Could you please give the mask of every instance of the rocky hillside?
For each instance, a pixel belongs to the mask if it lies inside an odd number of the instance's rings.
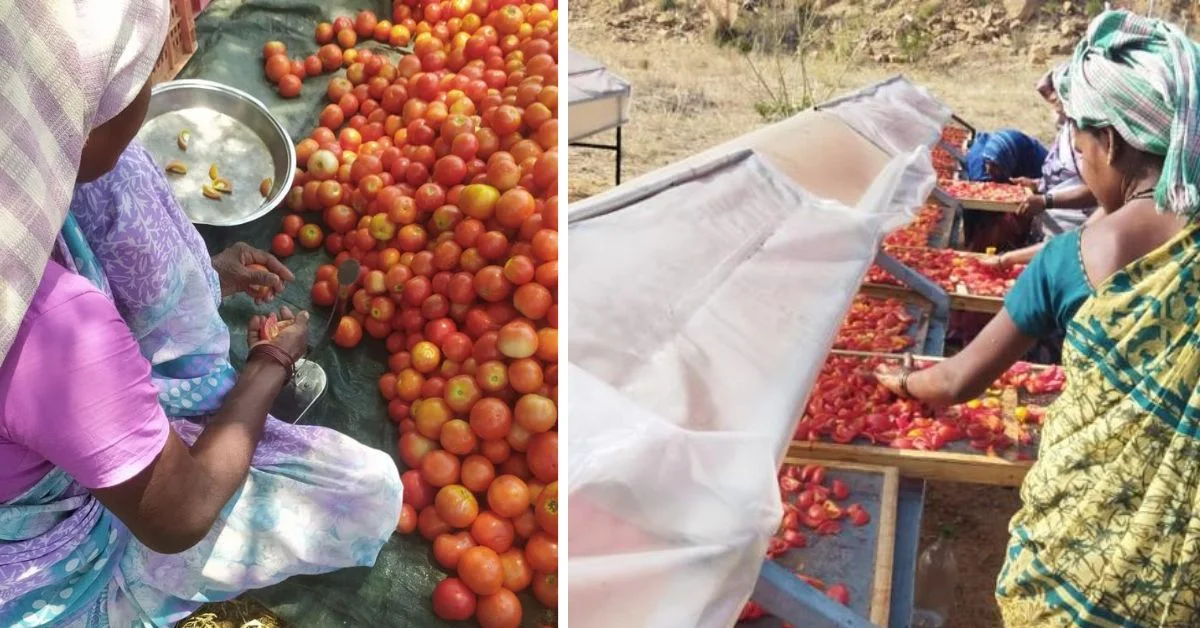
[[[853,56],[885,63],[932,62],[953,63],[967,54],[987,50],[1027,56],[1033,64],[1070,51],[1085,31],[1089,19],[1104,8],[1101,0],[783,0],[578,0],[571,4],[571,20],[602,24],[615,41],[640,42],[666,38],[681,39],[713,38],[737,45],[775,51],[817,50],[841,56]],[[1189,27],[1200,21],[1200,3],[1189,0],[1133,0],[1111,2],[1114,7],[1128,8],[1143,13],[1153,10],[1154,14]]]

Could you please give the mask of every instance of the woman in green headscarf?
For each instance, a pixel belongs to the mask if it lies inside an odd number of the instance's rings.
[[[1059,91],[1081,158],[1081,176],[1109,216],[1081,230],[1052,239],[1017,282],[1002,311],[967,349],[935,368],[911,373],[880,372],[881,383],[931,403],[952,403],[988,385],[1040,335],[1056,327],[1066,330],[1063,361],[1068,387],[1048,410],[1037,460],[1022,485],[1023,506],[1009,525],[1012,536],[996,594],[1007,627],[1092,626],[1200,626],[1200,276],[1200,75],[1200,47],[1175,26],[1113,10],[1096,17],[1078,47]]]

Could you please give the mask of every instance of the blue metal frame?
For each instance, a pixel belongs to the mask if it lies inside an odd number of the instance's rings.
[[[828,620],[833,625],[843,628],[871,628],[870,622],[856,614],[846,607],[828,597],[796,576],[792,572],[773,561],[767,560],[763,564],[752,598],[768,613],[796,626],[804,626],[811,622],[814,612]]]

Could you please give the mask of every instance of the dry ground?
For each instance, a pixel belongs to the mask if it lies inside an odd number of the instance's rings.
[[[624,177],[628,180],[742,134],[764,123],[754,107],[768,96],[757,83],[744,56],[733,50],[719,48],[703,36],[688,38],[652,38],[648,41],[619,41],[603,18],[613,12],[612,0],[575,0],[570,3],[570,46],[601,60],[634,85],[632,122],[624,130],[625,154]],[[809,68],[817,101],[899,72],[930,89],[966,120],[982,128],[1014,127],[1048,139],[1052,132],[1051,117],[1032,87],[1048,66],[1032,64],[1028,57],[994,49],[949,64],[930,61],[917,66],[864,63],[850,64],[831,58],[813,60]],[[950,625],[963,628],[984,628],[1001,624],[992,594],[1007,540],[1007,521],[1019,505],[1017,490],[959,484],[929,484],[922,537],[923,543],[931,542],[943,525],[951,525],[957,534],[954,545],[960,572],[957,593],[958,604]],[[613,184],[612,153],[574,148],[569,153],[569,199],[576,200],[601,192]],[[791,62],[783,73],[793,92],[802,84],[798,63]],[[758,64],[775,73],[772,62],[760,58]],[[611,136],[590,139],[609,143]],[[780,83],[775,79],[770,84],[774,90]]]

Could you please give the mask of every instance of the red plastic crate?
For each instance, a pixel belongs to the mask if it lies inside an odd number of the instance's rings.
[[[194,53],[197,47],[194,12],[192,4],[194,0],[171,0],[170,26],[164,47],[151,75],[152,83],[156,84],[173,79],[184,66]]]

